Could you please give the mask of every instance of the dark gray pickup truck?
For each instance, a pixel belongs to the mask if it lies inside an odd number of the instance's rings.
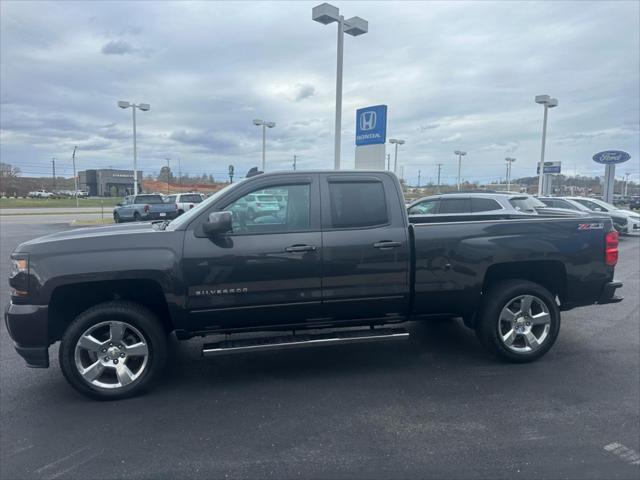
[[[400,184],[392,173],[370,171],[264,173],[225,188],[174,221],[78,229],[54,234],[21,244],[12,255],[12,299],[6,311],[6,323],[17,350],[31,367],[49,367],[49,346],[60,340],[59,360],[63,374],[76,390],[97,398],[123,398],[145,389],[161,370],[167,354],[167,335],[173,332],[178,339],[225,333],[222,341],[203,345],[204,356],[287,347],[406,338],[401,322],[461,316],[467,326],[475,329],[480,342],[494,355],[515,362],[533,361],[548,352],[559,334],[561,311],[590,304],[618,302],[614,272],[618,251],[617,236],[609,218],[542,218],[513,219],[444,217],[437,223],[409,224]],[[278,207],[249,214],[247,197],[256,198],[261,195],[278,197]]]

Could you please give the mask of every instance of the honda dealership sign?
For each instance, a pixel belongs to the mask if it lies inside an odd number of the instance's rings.
[[[355,169],[365,169],[384,170],[385,166],[385,154],[387,111],[387,105],[377,105],[356,110]]]
[[[387,109],[387,105],[377,105],[356,110],[356,146],[376,144],[384,144],[386,141],[386,129]]]

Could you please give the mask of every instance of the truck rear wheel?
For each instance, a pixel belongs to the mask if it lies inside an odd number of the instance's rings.
[[[167,353],[166,334],[159,319],[146,308],[136,303],[124,301],[110,301],[95,306],[80,314],[67,329],[63,336],[59,351],[59,360],[62,371],[68,382],[80,393],[100,400],[113,400],[133,396],[144,391],[159,374],[164,366]]]
[[[524,280],[512,279],[494,284],[485,294],[482,307],[476,322],[476,334],[483,346],[490,352],[503,359],[513,362],[521,363],[533,361],[543,356],[553,345],[557,338],[560,328],[560,313],[554,297],[547,289],[536,283]]]

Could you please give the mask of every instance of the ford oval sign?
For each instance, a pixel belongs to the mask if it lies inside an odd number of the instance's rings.
[[[616,164],[623,163],[629,160],[631,157],[629,153],[622,151],[613,150],[609,151],[604,151],[598,153],[593,156],[593,160],[598,163],[607,165],[612,164]]]

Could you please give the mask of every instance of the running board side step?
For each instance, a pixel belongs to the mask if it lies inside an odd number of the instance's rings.
[[[409,332],[401,328],[380,328],[365,330],[353,330],[337,332],[310,334],[295,334],[283,336],[232,340],[227,340],[222,342],[205,344],[202,348],[202,356],[211,356],[254,351],[264,351],[291,348],[335,345],[351,343],[360,343],[394,339],[405,339],[409,337]]]

